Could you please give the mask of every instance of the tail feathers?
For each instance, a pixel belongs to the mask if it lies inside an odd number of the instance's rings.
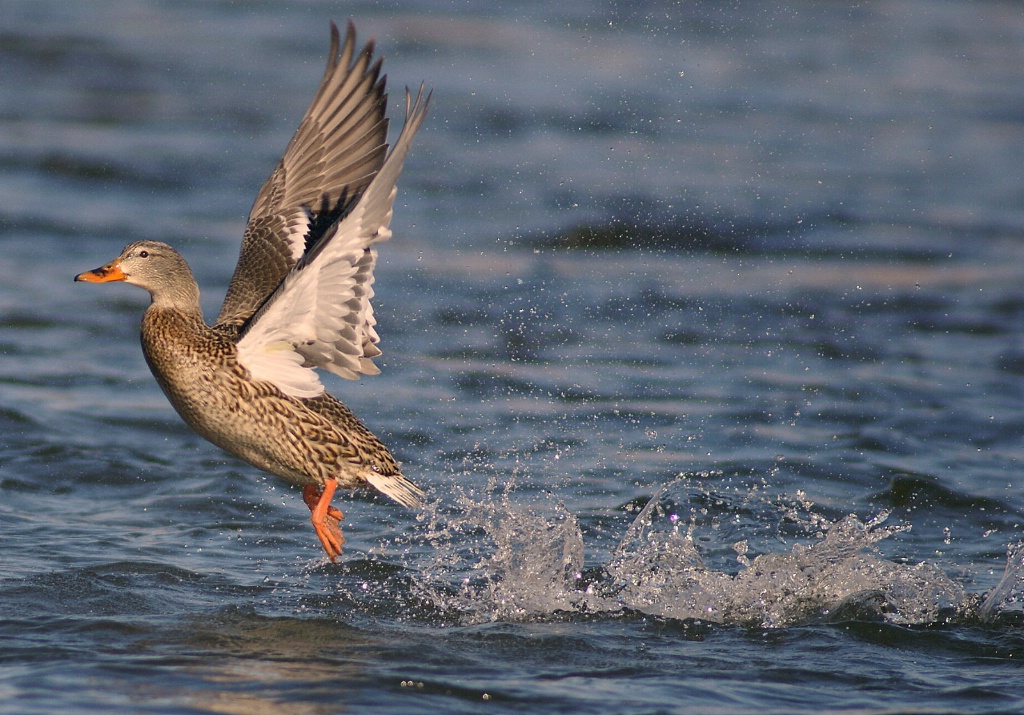
[[[386,475],[372,471],[368,471],[364,476],[369,484],[398,503],[409,508],[418,508],[421,503],[421,498],[425,493],[400,473]]]

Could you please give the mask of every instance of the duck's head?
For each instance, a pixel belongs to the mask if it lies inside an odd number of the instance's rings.
[[[96,269],[76,275],[74,280],[97,283],[121,281],[142,287],[150,293],[154,303],[165,303],[181,308],[191,308],[199,304],[199,290],[192,273],[184,259],[175,249],[165,243],[147,240],[133,243],[125,247],[116,259]]]

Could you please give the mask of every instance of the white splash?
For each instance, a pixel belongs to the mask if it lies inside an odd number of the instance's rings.
[[[680,479],[665,486],[638,515],[605,570],[620,587],[616,597],[624,606],[655,615],[681,619],[688,618],[772,628],[834,618],[837,611],[856,609],[860,618],[870,613],[894,623],[932,623],[944,612],[962,605],[967,594],[937,568],[928,564],[906,565],[882,559],[874,551],[874,543],[910,528],[906,525],[883,527],[886,512],[865,524],[852,514],[833,523],[811,511],[801,520],[798,510],[809,507],[805,502],[780,507],[782,517],[817,532],[810,542],[793,544],[788,553],[765,553],[749,561],[745,541],[735,545],[739,572],[731,574],[706,568],[694,545],[695,526],[691,520],[684,534],[682,521],[672,508],[680,502],[677,491],[693,489],[688,480]]]
[[[1006,568],[1000,581],[985,597],[979,609],[979,617],[985,621],[991,620],[999,613],[1024,611],[1024,542],[1019,542],[1008,547]]]
[[[580,592],[578,587],[583,561],[583,539],[577,520],[558,502],[546,515],[534,509],[514,507],[509,501],[507,491],[496,501],[476,501],[464,494],[457,496],[455,507],[446,513],[435,504],[428,520],[425,537],[433,552],[432,562],[421,568],[417,584],[424,596],[449,608],[456,608],[470,623],[545,617],[562,610],[576,610]]]
[[[817,513],[806,499],[767,498],[759,487],[751,490],[734,504],[725,498],[720,516],[712,518],[694,504],[711,496],[699,481],[682,477],[665,486],[640,510],[607,560],[585,569],[583,533],[576,518],[553,496],[525,508],[510,500],[511,487],[495,497],[492,490],[481,499],[461,492],[448,506],[436,503],[427,507],[422,543],[405,545],[415,594],[462,624],[549,619],[567,614],[638,612],[660,617],[769,628],[845,620],[875,620],[904,625],[937,623],[976,609],[978,600],[933,565],[898,563],[881,557],[875,544],[910,528],[906,525],[885,525],[886,512],[866,522],[853,515],[831,520]],[[1012,554],[1006,578],[988,597],[981,610],[991,616],[1008,603],[1024,603],[1024,545]],[[734,540],[737,530],[750,532],[750,539]],[[752,540],[763,553],[750,558]],[[719,563],[731,553],[732,567]],[[773,543],[783,550],[768,550]]]

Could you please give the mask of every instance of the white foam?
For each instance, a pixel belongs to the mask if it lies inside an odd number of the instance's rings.
[[[973,611],[979,602],[934,564],[902,563],[884,558],[876,548],[877,543],[909,529],[907,524],[887,525],[885,512],[866,522],[853,515],[832,520],[815,512],[807,498],[768,497],[760,486],[732,501],[715,497],[699,481],[683,477],[670,483],[656,493],[627,527],[620,543],[606,557],[587,555],[598,564],[584,565],[584,538],[577,519],[551,495],[528,506],[516,504],[514,487],[488,491],[482,497],[458,492],[451,504],[427,504],[421,538],[415,564],[409,564],[417,594],[465,624],[554,618],[564,614],[634,611],[661,617],[768,628],[851,619],[871,619],[906,625],[935,623]],[[991,593],[985,607],[994,614],[1001,604],[1023,602],[1024,548],[1010,561],[1017,566],[1012,577]],[[716,500],[723,512],[715,515],[699,505]]]

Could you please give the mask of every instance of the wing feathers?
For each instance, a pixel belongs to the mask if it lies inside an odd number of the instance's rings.
[[[331,46],[323,78],[307,111],[278,164],[258,193],[249,216],[239,259],[216,325],[239,330],[279,285],[286,274],[303,257],[308,244],[323,237],[309,235],[312,223],[309,210],[320,205],[339,206],[343,197],[350,199],[361,194],[385,161],[387,135],[385,78],[381,73],[381,59],[373,60],[374,44],[369,41],[357,55],[354,25],[350,21],[343,46],[336,26],[331,23]]]
[[[323,238],[309,248],[247,325],[238,343],[240,362],[257,378],[274,382],[283,391],[298,397],[311,397],[324,390],[313,368],[321,368],[350,379],[380,372],[370,359],[380,354],[371,303],[376,250],[371,246],[391,236],[388,226],[397,189],[396,183],[413,138],[425,116],[430,98],[421,87],[414,103],[410,94],[406,93],[406,120],[397,142],[378,172],[349,211],[325,231]],[[281,348],[282,344],[292,345],[294,358]],[[303,380],[298,377],[297,370],[305,370],[308,374]]]

